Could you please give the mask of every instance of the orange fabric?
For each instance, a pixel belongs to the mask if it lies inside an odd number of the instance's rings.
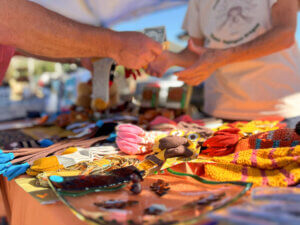
[[[4,181],[4,185],[6,189],[5,193],[8,198],[9,205],[11,212],[10,225],[64,225],[68,224],[77,225],[86,225],[86,223],[81,221],[74,216],[69,209],[62,204],[63,203],[59,203],[52,205],[42,205],[32,197],[28,194],[13,181],[9,182],[5,179]]]

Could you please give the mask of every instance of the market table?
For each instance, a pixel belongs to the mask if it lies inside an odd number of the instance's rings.
[[[6,208],[7,218],[11,225],[32,225],[36,224],[45,225],[64,225],[68,224],[77,225],[86,225],[86,223],[81,221],[66,207],[60,202],[55,204],[49,205],[42,205],[36,200],[27,193],[20,187],[17,184],[14,180],[9,182],[1,176],[0,180],[1,184],[1,190],[7,198],[7,204]]]

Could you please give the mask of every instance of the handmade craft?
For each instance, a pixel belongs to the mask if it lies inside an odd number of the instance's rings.
[[[10,180],[14,179],[13,178],[26,172],[27,169],[33,164],[35,160],[46,157],[50,155],[54,154],[58,155],[64,152],[67,148],[75,146],[85,148],[87,148],[100,141],[107,140],[105,139],[110,138],[110,136],[106,136],[102,137],[94,138],[87,140],[83,139],[73,140],[65,140],[58,143],[52,145],[46,148],[27,148],[16,150],[9,151],[4,151],[4,150],[0,152],[0,174],[2,174]]]
[[[240,129],[234,128],[228,128],[230,129],[226,129],[215,132],[213,136],[204,142],[203,145],[204,148],[201,153],[203,154],[207,154],[210,156],[220,156],[227,155],[233,153],[238,142],[243,136],[240,135]]]
[[[248,138],[241,139],[237,144],[235,148],[236,152],[244,150],[253,149],[278,148],[276,147],[294,147],[300,144],[300,135],[296,133],[295,129],[283,128],[279,129],[261,133],[249,136]]]
[[[112,170],[118,169],[130,166],[134,166],[138,165],[139,160],[134,158],[117,155],[113,156],[107,155],[102,158],[95,160],[91,162],[82,162],[64,169],[60,169],[55,171],[50,171],[39,173],[39,171],[33,170],[30,168],[25,172],[29,175],[37,177],[37,181],[41,186],[48,187],[48,177],[56,175],[57,176],[68,177],[66,176],[93,175],[103,175]]]
[[[169,184],[160,179],[158,179],[156,183],[151,184],[150,189],[159,196],[161,197],[162,196],[166,194],[167,194],[167,193],[170,189]]]
[[[105,175],[100,175],[78,176],[68,177],[54,176],[50,176],[49,180],[52,186],[54,186],[57,190],[66,194],[68,193],[71,195],[80,195],[91,192],[96,192],[100,190],[112,190],[117,189],[122,187],[126,184],[132,181],[133,177],[130,175],[134,174],[138,175],[142,181],[143,172],[139,171],[136,167],[132,166],[123,168],[114,170],[109,172]]]
[[[152,151],[155,140],[157,136],[161,135],[165,135],[167,133],[151,131],[149,132],[144,131],[143,129],[137,126],[129,124],[123,124],[121,125],[120,125],[116,128],[117,134],[116,142],[121,151],[125,153],[130,155],[139,154],[143,154],[148,153]]]
[[[33,162],[33,164],[30,168],[29,174],[34,175],[44,172],[59,171],[57,170],[65,169],[71,166],[73,166],[81,162],[92,162],[95,160],[103,158],[104,155],[113,155],[118,153],[117,149],[113,146],[101,146],[103,147],[80,148],[73,147],[68,149],[60,155],[52,156],[39,159]]]
[[[165,168],[163,169],[169,168],[164,166],[166,164],[173,166],[177,164],[176,161],[180,163],[192,160],[197,158],[200,152],[201,147],[202,143],[206,140],[206,138],[197,133],[193,132],[185,132],[181,130],[173,130],[167,135],[162,135],[156,138],[155,144],[153,146],[153,150],[154,154],[148,155],[146,156],[145,160],[140,163],[138,167],[141,170],[145,170],[146,174],[151,173],[160,168]],[[168,163],[170,159],[173,163]]]
[[[300,161],[300,144],[295,147],[285,147],[261,149],[255,149],[243,150],[226,156],[210,158],[216,164],[205,164],[205,175],[217,181],[244,181],[251,182],[257,186],[293,186],[300,182],[300,169],[299,165]]]

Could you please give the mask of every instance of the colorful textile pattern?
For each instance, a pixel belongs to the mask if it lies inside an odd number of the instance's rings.
[[[217,128],[217,131],[225,129],[233,128],[237,128],[240,129],[240,133],[244,135],[254,134],[280,129],[278,128],[282,128],[286,125],[282,124],[280,124],[280,120],[271,121],[265,120],[255,120],[248,122],[244,122],[226,123],[221,126],[222,127]]]
[[[300,136],[292,129],[287,128],[283,129],[280,129],[267,132],[254,135],[251,136],[245,139],[240,140],[237,145],[235,150],[236,152],[249,149],[263,149],[267,148],[288,147],[294,147],[300,144]]]
[[[240,181],[251,182],[256,186],[291,186],[299,183],[300,179],[300,145],[293,147],[270,148],[266,149],[252,149],[236,152],[236,153],[221,157],[215,157],[210,160],[216,162],[216,164],[209,164],[205,165],[205,175],[217,181]]]

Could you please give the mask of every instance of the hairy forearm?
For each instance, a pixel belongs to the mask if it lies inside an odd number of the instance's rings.
[[[217,63],[220,67],[232,63],[246,61],[251,60],[262,57],[281,51],[290,47],[294,44],[295,40],[295,30],[291,28],[286,28],[276,27],[268,32],[260,36],[254,40],[236,47],[223,50],[210,50],[212,55],[216,55],[215,59],[215,63]]]
[[[10,45],[35,55],[43,56],[53,58],[95,57],[101,57],[110,56],[111,52],[109,50],[113,51],[115,32],[107,29],[99,28],[78,23],[50,11],[36,4],[23,0],[0,0],[0,43]]]
[[[191,66],[196,62],[199,57],[199,56],[188,49],[187,48],[182,51],[178,53],[169,52],[169,57],[171,61],[171,64],[175,66],[179,66],[182,67],[187,68]]]
[[[67,64],[72,63],[78,63],[79,61],[79,59],[77,58],[51,58],[43,56],[37,55],[32,54],[24,51],[25,50],[19,49],[17,49],[15,55],[17,56],[21,56],[33,58],[40,60],[52,62],[65,63]]]

